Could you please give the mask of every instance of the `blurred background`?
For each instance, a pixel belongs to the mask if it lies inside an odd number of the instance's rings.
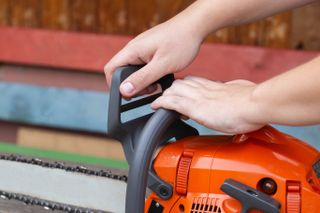
[[[98,34],[136,35],[148,29],[153,26],[166,20],[173,16],[193,2],[190,0],[176,0],[172,1],[164,0],[97,0],[0,0],[0,24],[7,26],[37,28],[68,31],[100,33]],[[314,50],[320,50],[320,27],[319,23],[320,13],[320,4],[318,3],[275,16],[252,24],[221,30],[208,36],[207,42],[213,42],[235,44],[242,44],[269,47]]]
[[[103,72],[103,64],[134,36],[170,18],[193,2],[189,0],[25,0],[0,0],[0,148],[0,152],[6,152],[94,164],[105,165],[110,167],[125,168],[124,157],[119,143],[108,138],[106,132],[108,94]],[[208,36],[202,52],[187,73],[201,70],[200,75],[213,79],[233,79],[241,77],[259,82],[287,69],[309,60],[319,54],[320,48],[320,4],[317,3],[250,24],[221,30]],[[319,148],[320,130],[318,126],[296,128],[278,127],[282,130],[305,140]],[[213,67],[223,69],[222,75],[209,72]],[[195,124],[204,134],[211,132]],[[134,115],[129,113],[129,117]]]

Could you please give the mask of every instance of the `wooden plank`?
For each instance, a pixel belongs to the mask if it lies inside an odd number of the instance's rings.
[[[48,29],[58,29],[78,31],[111,33],[135,35],[150,28],[155,25],[164,21],[173,16],[183,9],[193,1],[189,0],[180,0],[176,1],[160,0],[152,0],[154,1],[142,0],[138,1],[132,0],[56,0],[0,0],[0,25],[6,25],[32,27],[42,27]],[[292,16],[290,12],[279,15],[260,22],[219,31],[215,34],[211,34],[206,41],[224,43],[253,45],[282,48],[294,47],[300,47],[303,43],[306,49],[315,50],[319,50],[319,29],[316,20],[318,20],[319,3],[295,10]],[[8,3],[11,7],[7,7]]]
[[[319,55],[317,52],[303,52],[283,50],[265,49],[246,46],[217,45],[219,44],[211,45],[206,44],[202,47],[197,58],[185,71],[178,74],[177,77],[182,77],[188,75],[195,75],[204,77],[209,79],[226,81],[234,79],[247,79],[256,82],[260,82],[305,62]]]
[[[319,22],[320,18],[320,2],[314,4],[303,7],[293,11],[292,20],[291,44],[292,48],[312,50],[320,50],[320,26]]]
[[[156,5],[155,1],[143,0],[138,1],[132,0],[127,0],[128,8],[128,33],[135,35],[136,35],[152,27],[152,23],[155,16],[156,18]]]
[[[10,21],[12,26],[29,27],[39,27],[40,25],[40,21],[41,13],[40,6],[41,2],[38,0],[12,0],[10,1],[11,15],[11,21]]]
[[[86,34],[47,31],[48,30],[28,29],[10,28],[2,27],[0,30],[0,45],[2,49],[0,52],[0,61],[5,62],[19,63],[23,64],[40,65],[48,67],[53,67],[91,71],[102,73],[104,64],[126,44],[130,39],[127,37],[122,37],[106,35]]]
[[[70,0],[43,0],[42,3],[42,21],[41,19],[42,26],[48,29],[67,30],[70,28]]]
[[[0,0],[0,26],[3,25],[8,25],[9,23],[9,0]]]
[[[106,133],[108,105],[107,96],[105,93],[79,91],[53,88],[46,88],[30,86],[26,85],[8,84],[2,82],[0,85],[0,94],[2,94],[0,100],[0,119],[13,122],[17,122],[40,126],[41,125],[48,127],[63,128],[67,130],[78,130],[102,134]],[[302,139],[310,143],[319,148],[320,146],[318,142],[320,138],[320,126],[299,127],[282,127],[282,130]],[[124,121],[133,119],[143,115],[152,111],[147,105],[136,110],[127,112],[123,117]],[[198,129],[201,134],[215,134],[217,133],[191,121],[187,121],[193,126]]]
[[[22,84],[16,84],[0,82],[0,92],[1,96],[0,101],[0,119],[2,120],[37,125],[75,130],[102,133],[106,133],[107,119],[107,105],[108,94],[101,92],[95,92],[69,89],[55,88],[51,87],[47,88]]]
[[[259,21],[254,23],[248,24],[241,26],[236,27],[236,29],[237,35],[233,39],[235,42],[235,44],[241,44],[250,45],[261,46],[263,45],[264,37],[264,32],[263,30],[265,21]]]
[[[172,17],[188,6],[192,1],[180,0],[175,1],[163,0],[152,1],[144,0],[137,1],[133,0],[127,0],[128,8],[128,30],[127,32],[131,34],[136,35]]]
[[[178,0],[172,1],[168,0],[162,1],[164,0],[158,0],[156,1],[155,2],[155,12],[156,12],[153,16],[152,23],[151,21],[151,26],[161,23],[171,18],[183,10],[187,7],[192,3],[195,1],[189,0]]]
[[[17,140],[17,144],[23,146],[36,148],[48,150],[65,152],[74,153],[82,155],[94,156],[99,157],[118,160],[125,160],[124,154],[120,143],[114,140],[105,138],[90,136],[76,134],[49,130],[41,130],[34,128],[29,128],[25,127],[18,130]]]
[[[207,37],[206,41],[213,42],[233,44],[249,45],[258,46],[262,46],[280,48],[285,48],[289,47],[289,43],[288,43],[290,36],[291,13],[285,13],[277,16],[271,17],[265,20],[258,21],[253,23],[239,26],[226,28],[211,34]]]
[[[105,92],[106,90],[106,82],[104,74],[100,73],[84,72],[79,72],[46,68],[24,66],[14,65],[0,64],[0,81],[13,82],[28,84],[31,84],[37,86],[42,86],[62,88],[70,88],[82,90],[89,90]]]
[[[85,0],[71,0],[71,4],[69,13],[71,13],[71,30],[76,31],[95,32],[97,28],[97,21],[98,17],[97,12],[97,0],[89,0],[91,1]]]
[[[222,43],[227,43],[233,41],[234,43],[234,37],[236,37],[235,29],[237,28],[233,27],[229,27],[231,28],[227,28],[219,30],[216,32],[212,33],[208,35],[205,41],[207,42]]]
[[[39,87],[28,85],[0,82],[0,94],[2,94],[0,101],[0,119],[6,121],[16,122],[24,124],[49,127],[69,130],[84,131],[92,133],[106,134],[107,130],[108,94],[100,92],[93,92],[67,89]],[[121,116],[123,121],[131,120],[152,112],[151,108],[148,105],[140,108],[126,112]],[[208,132],[207,129],[197,124],[193,123],[198,128],[200,132]]]
[[[98,22],[98,31],[104,33],[115,34],[125,34],[127,29],[127,15],[126,0],[98,0],[98,15],[99,13]]]
[[[0,141],[6,141],[8,143],[16,143],[17,136],[16,132],[17,133],[18,128],[14,123],[2,121],[0,119]]]
[[[81,131],[69,129],[59,128],[53,128],[45,126],[41,126],[32,124],[32,122],[26,123],[22,123],[9,121],[5,121],[0,119],[0,130],[1,128],[0,135],[0,144],[3,142],[16,144],[17,140],[18,130],[22,128],[32,128],[37,129],[40,131],[51,131],[55,132],[72,134],[80,136],[106,139],[106,135],[104,131],[104,133],[97,133],[86,131]],[[1,149],[0,147],[0,151],[1,153]]]
[[[263,45],[267,47],[282,48],[289,48],[290,44],[290,40],[291,20],[291,12],[286,12],[288,13],[283,13],[279,15],[272,17],[266,19],[264,33],[264,40],[265,40]]]
[[[82,70],[102,73],[104,64],[126,44],[130,39],[130,37],[76,33],[56,32],[41,30],[34,30],[2,27],[0,30],[0,45],[4,51],[0,51],[0,61],[5,62],[38,65],[62,68]],[[312,52],[268,49],[244,46],[239,46],[212,44],[204,44],[201,49],[197,58],[184,72],[179,75],[181,77],[190,74],[197,75],[213,79],[229,80],[238,78],[242,78],[257,81],[262,81],[288,69],[305,62],[317,56],[319,52]]]

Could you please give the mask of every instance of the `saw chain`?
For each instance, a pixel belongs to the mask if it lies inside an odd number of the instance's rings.
[[[12,161],[26,164],[30,164],[34,165],[48,168],[66,170],[64,171],[79,173],[87,175],[107,178],[120,181],[127,182],[127,176],[125,175],[113,174],[110,170],[96,169],[98,170],[93,169],[89,169],[84,166],[76,166],[68,165],[64,162],[60,162],[56,161],[52,162],[47,161],[37,158],[33,158],[10,154],[0,154],[0,160]],[[74,206],[41,199],[25,195],[3,191],[2,192],[0,188],[0,198],[2,199],[13,200],[21,202],[27,205],[39,206],[47,210],[51,210],[52,211],[56,210],[61,212],[74,213],[101,213],[102,211],[93,210]]]

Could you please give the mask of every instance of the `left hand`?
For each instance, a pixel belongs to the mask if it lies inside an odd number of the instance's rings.
[[[252,82],[244,80],[237,80],[224,83],[216,82],[198,77],[187,77],[183,80],[176,80],[169,89],[166,90],[163,95],[153,102],[151,106],[155,109],[162,107],[167,109],[174,110],[192,119],[208,128],[228,133],[237,134],[249,132],[259,129],[267,124],[264,123],[259,123],[257,119],[261,113],[258,106],[254,101],[252,97],[252,94],[256,87],[256,84]]]

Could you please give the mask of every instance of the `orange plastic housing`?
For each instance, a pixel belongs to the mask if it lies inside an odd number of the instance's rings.
[[[258,131],[234,136],[203,136],[186,138],[166,146],[159,153],[154,163],[154,167],[158,175],[173,186],[174,190],[173,195],[169,200],[161,200],[153,193],[147,198],[145,212],[148,212],[152,201],[157,202],[163,207],[163,212],[175,212],[197,213],[218,212],[235,213],[241,211],[241,203],[220,191],[220,187],[227,178],[231,178],[237,181],[264,192],[260,182],[266,179],[273,180],[276,184],[276,191],[269,195],[281,203],[281,213],[315,213],[320,211],[320,182],[313,167],[320,158],[319,152],[303,142],[284,134],[269,126],[267,126]],[[249,212],[261,212],[256,209]]]

